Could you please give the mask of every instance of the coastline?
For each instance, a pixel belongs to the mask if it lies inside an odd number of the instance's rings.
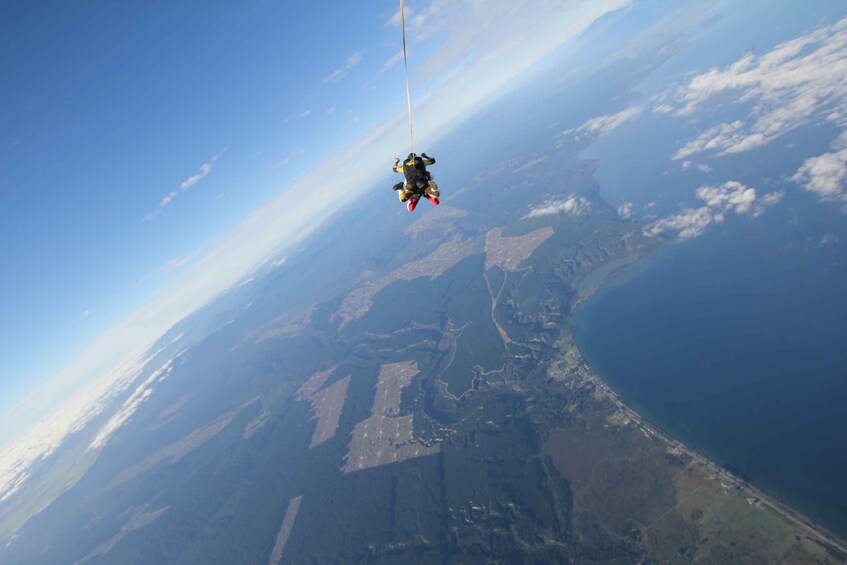
[[[645,436],[659,440],[667,446],[668,452],[674,454],[681,460],[686,456],[691,461],[684,464],[699,466],[711,479],[719,481],[723,486],[740,491],[749,503],[762,510],[775,514],[804,532],[814,541],[829,551],[840,554],[841,560],[847,560],[847,541],[776,496],[745,480],[683,442],[654,422],[627,405],[611,387],[594,370],[584,357],[574,337],[576,328],[575,321],[579,309],[587,299],[606,286],[610,278],[637,266],[645,268],[645,259],[654,259],[659,251],[668,248],[667,243],[644,254],[636,254],[628,260],[619,260],[612,269],[608,263],[574,282],[576,297],[565,321],[572,363],[582,380],[595,386],[602,396],[614,406],[617,413],[629,419]],[[589,287],[579,290],[584,281],[606,267],[597,281],[593,280]],[[676,505],[667,512],[675,510]],[[677,506],[684,501],[679,500]]]
[[[811,535],[819,542],[847,556],[847,542],[826,528],[773,495],[742,479],[704,455],[675,438],[655,423],[646,419],[623,402],[618,396],[591,368],[582,356],[575,343],[573,347],[586,371],[585,379],[593,383],[605,398],[614,404],[618,412],[630,419],[646,436],[660,440],[668,446],[670,452],[675,452],[689,456],[694,463],[707,470],[711,478],[721,481],[730,487],[748,494],[748,499],[752,498],[757,506],[775,513]]]

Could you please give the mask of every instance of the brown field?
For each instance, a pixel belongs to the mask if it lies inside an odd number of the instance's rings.
[[[325,370],[314,373],[300,388],[297,392],[296,398],[299,400],[311,400],[315,394],[321,389],[328,378],[337,367],[337,364]]]
[[[335,435],[342,410],[346,399],[350,376],[348,375],[341,380],[326,388],[312,395],[311,400],[313,411],[318,422],[310,444],[310,449],[330,439]]]
[[[436,227],[440,229],[451,220],[460,217],[466,216],[468,212],[464,210],[449,207],[443,204],[439,207],[438,214],[427,214],[422,216],[407,227],[404,233],[411,235],[412,239],[417,238],[423,232]]]
[[[413,415],[397,417],[372,416],[361,422],[355,427],[348,452],[347,460],[343,472],[348,473],[364,469],[397,462],[416,457],[433,454],[438,451],[438,445],[426,445],[416,442],[413,436]]]
[[[108,540],[100,544],[87,555],[73,564],[80,565],[97,557],[103,556],[109,553],[118,543],[135,530],[142,528],[153,523],[167,512],[171,506],[166,506],[152,512],[147,512],[149,503],[134,512],[118,533]]]
[[[372,410],[372,415],[397,416],[399,412],[402,389],[408,386],[419,371],[415,362],[401,362],[381,366],[376,389],[375,401]]]
[[[276,537],[276,541],[267,565],[278,565],[281,561],[284,549],[292,530],[299,508],[302,496],[298,496],[289,502],[285,516]]]
[[[252,420],[245,426],[242,436],[245,440],[250,439],[257,431],[263,427],[267,420],[270,414],[266,409],[260,413],[257,417]]]
[[[486,270],[494,266],[498,266],[505,271],[514,271],[525,260],[547,239],[553,235],[553,230],[549,227],[542,228],[522,236],[512,237],[502,237],[502,228],[497,227],[487,231],[485,244],[486,260]]]
[[[333,319],[339,321],[339,329],[343,328],[350,322],[363,316],[372,306],[373,297],[390,283],[400,280],[411,280],[426,276],[432,278],[439,276],[463,259],[481,251],[480,246],[476,244],[476,240],[467,240],[458,235],[438,247],[431,253],[420,260],[411,262],[378,279],[370,281],[353,291],[345,297],[339,310],[334,314]]]
[[[122,483],[143,473],[162,462],[173,463],[178,461],[188,454],[213,438],[228,426],[246,404],[235,410],[223,414],[208,424],[196,429],[182,439],[167,446],[154,453],[139,463],[128,468],[119,474],[113,482],[112,486]]]
[[[517,173],[524,170],[535,166],[539,164],[548,160],[550,156],[546,155],[542,156],[542,157],[535,159],[529,161],[517,168],[512,171],[513,173]]]
[[[345,473],[396,462],[415,457],[432,454],[438,451],[438,445],[428,445],[415,441],[413,434],[413,415],[399,416],[402,389],[410,385],[415,375],[419,372],[415,362],[402,362],[382,366],[379,374],[371,417],[357,424],[353,432],[344,469]]]
[[[255,343],[260,343],[269,339],[282,338],[301,334],[311,321],[315,306],[312,305],[302,310],[292,313],[285,314],[276,318],[256,332],[252,333],[249,337]]]

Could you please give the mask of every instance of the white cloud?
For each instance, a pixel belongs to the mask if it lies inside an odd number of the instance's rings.
[[[714,222],[719,222],[723,221],[723,214],[714,214],[710,208],[704,206],[696,209],[685,209],[682,213],[670,216],[656,221],[648,225],[644,229],[644,234],[649,235],[656,236],[663,233],[671,231],[677,232],[680,238],[685,239],[695,237],[701,235],[706,229],[710,225]]]
[[[715,208],[725,211],[733,211],[739,214],[744,214],[750,211],[753,203],[756,199],[756,190],[748,187],[737,181],[729,181],[720,186],[704,186],[697,189],[696,193],[697,197],[704,201],[708,207]]]
[[[766,194],[760,197],[753,207],[752,216],[757,217],[761,216],[767,208],[772,206],[782,201],[784,197],[784,191],[779,191]]]
[[[802,185],[805,190],[815,193],[822,201],[837,202],[843,205],[842,210],[847,212],[847,193],[844,188],[847,183],[847,132],[844,132],[833,145],[834,151],[807,159],[790,179]]]
[[[402,49],[401,49],[384,62],[381,69],[381,73],[387,71],[394,67],[395,65],[403,59],[403,53]]]
[[[17,493],[30,477],[33,465],[45,460],[57,450],[68,436],[81,431],[96,417],[101,414],[140,377],[150,361],[163,352],[164,348],[140,356],[128,358],[101,376],[91,386],[71,395],[64,383],[51,382],[3,417],[18,418],[33,408],[34,404],[44,400],[44,395],[53,395],[62,398],[62,405],[0,453],[0,503]],[[150,396],[142,391],[138,395],[134,394],[135,403],[124,403],[121,411],[126,417],[121,419],[124,424],[137,407],[144,401],[138,398]],[[112,433],[120,427],[114,417],[100,432],[110,428]],[[170,360],[159,370],[157,379],[161,380],[161,371],[171,365]],[[171,345],[183,338],[180,333],[167,344]]]
[[[180,185],[181,191],[186,191],[197,184],[211,172],[215,162],[217,161],[222,153],[218,153],[212,157],[205,163],[200,166],[197,173],[184,180]],[[143,217],[143,221],[149,221],[157,217],[163,208],[170,204],[176,197],[178,193],[175,190],[170,192],[160,200],[156,209],[150,212]]]
[[[336,108],[335,106],[331,106],[325,110],[325,115],[329,115],[335,112]]]
[[[575,195],[571,195],[564,199],[553,200],[548,201],[538,207],[532,209],[524,218],[530,218],[563,213],[570,215],[581,215],[591,208],[590,202],[584,197]]]
[[[712,127],[702,133],[695,139],[687,143],[674,154],[673,159],[679,160],[704,151],[711,150],[721,150],[723,155],[727,152],[727,148],[734,146],[742,142],[744,136],[735,133],[745,125],[740,119],[730,123],[722,123]],[[683,167],[686,168],[685,163],[691,164],[691,160],[683,161]]]
[[[834,245],[839,243],[839,238],[829,233],[822,236],[818,243],[818,247],[825,247],[830,245]]]
[[[173,258],[156,270],[156,273],[168,273],[179,269],[184,266],[200,254],[203,248],[202,246],[187,254]]]
[[[161,199],[157,206],[157,208],[145,215],[143,218],[144,221],[149,221],[155,218],[160,214],[161,210],[171,202],[177,195],[177,191],[172,191]]]
[[[424,41],[440,32],[450,30],[455,22],[455,18],[466,19],[468,12],[477,12],[480,16],[479,7],[486,7],[493,10],[498,10],[503,5],[498,2],[489,2],[487,7],[484,2],[474,1],[457,2],[453,0],[432,0],[427,7],[415,13],[407,7],[406,12],[406,25],[408,33],[413,36],[416,41]],[[399,25],[399,10],[396,16]]]
[[[703,173],[708,173],[713,170],[711,166],[707,164],[696,164],[690,160],[684,160],[681,165],[683,170],[688,170],[692,168],[692,167],[699,171]]]
[[[632,107],[617,113],[593,118],[587,121],[581,126],[564,131],[562,135],[577,134],[584,134],[601,135],[609,132],[619,127],[625,123],[633,120],[639,117],[643,111],[643,107]]]
[[[342,79],[346,75],[346,71],[342,69],[335,69],[334,71],[324,78],[324,83],[329,83],[336,82]]]
[[[163,207],[170,203],[176,195],[177,194],[174,190],[167,195],[159,202],[158,207]]]
[[[324,78],[323,83],[333,83],[338,81],[345,77],[350,70],[361,62],[362,58],[361,52],[356,52],[349,56],[346,60],[344,65],[334,70]]]
[[[617,212],[620,218],[625,219],[629,219],[632,215],[634,205],[630,201],[621,205],[617,207]]]
[[[732,213],[757,217],[764,213],[765,209],[776,204],[783,199],[782,191],[767,194],[757,199],[756,190],[737,181],[728,181],[719,186],[703,186],[697,189],[696,196],[706,204],[698,208],[686,208],[681,213],[660,219],[645,226],[644,234],[655,236],[668,232],[676,232],[680,238],[685,239],[699,236],[712,224],[724,222],[727,213]]]
[[[708,101],[719,95],[734,94],[736,103],[751,104],[748,123],[739,121],[721,124],[705,132],[679,150],[673,158],[681,159],[699,152],[713,151],[720,155],[744,152],[762,146],[799,127],[811,123],[828,122],[847,127],[847,45],[847,18],[834,25],[822,27],[780,45],[761,56],[748,53],[724,69],[715,68],[695,76],[682,88],[665,98],[654,110],[679,116],[688,116],[703,108]]]
[[[115,368],[82,394],[74,396],[46,419],[41,421],[13,444],[0,453],[0,503],[16,493],[31,475],[31,469],[34,464],[47,458],[59,447],[68,435],[79,431],[93,418],[102,412],[110,402],[132,382],[141,372],[146,359],[134,358]],[[25,409],[37,396],[33,396],[21,406]],[[49,392],[42,388],[41,394]]]
[[[397,26],[397,27],[401,26],[401,14],[399,9],[384,23],[384,27]],[[405,8],[405,16],[408,20],[415,12],[414,8],[407,6]]]
[[[180,184],[181,190],[185,191],[197,184],[201,180],[207,176],[211,171],[215,162],[218,160],[221,154],[219,153],[210,158],[209,161],[200,166],[198,170],[198,173],[188,178]]]
[[[152,372],[150,376],[141,384],[135,390],[119,409],[98,432],[88,449],[92,450],[102,448],[109,441],[110,437],[129,421],[138,409],[151,395],[156,384],[164,379],[172,372],[173,358],[158,369]]]
[[[524,170],[531,168],[548,160],[550,156],[546,155],[542,156],[542,157],[530,160],[521,166],[513,170],[513,173],[517,173]]]
[[[184,191],[187,190],[195,185],[211,172],[212,168],[212,163],[205,163],[199,168],[198,173],[188,178],[180,184],[180,189]],[[172,198],[171,196],[169,200]]]
[[[287,117],[283,120],[283,123],[289,123],[294,120],[302,120],[306,118],[312,114],[313,108],[308,108],[306,109],[292,114]]]
[[[282,167],[286,165],[296,156],[296,152],[291,152],[284,157],[274,165],[274,170]]]
[[[406,17],[407,35],[413,49],[416,43],[431,41],[430,45],[435,45],[434,36],[449,38],[438,43],[433,53],[422,65],[416,61],[409,61],[415,69],[418,82],[431,80],[440,81],[449,76],[452,83],[454,76],[468,74],[469,68],[487,66],[497,60],[503,67],[493,68],[499,82],[500,69],[526,64],[549,45],[560,45],[577,30],[583,29],[586,21],[600,11],[606,12],[631,4],[631,0],[588,0],[578,1],[556,0],[525,0],[519,3],[512,0],[434,0],[410,17]],[[478,80],[488,82],[488,78],[478,74]],[[517,85],[505,83],[504,87],[513,88]],[[474,64],[467,64],[471,58]]]

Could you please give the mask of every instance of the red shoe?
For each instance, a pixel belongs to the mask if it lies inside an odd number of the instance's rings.
[[[433,205],[438,206],[440,203],[439,199],[436,197],[427,195],[425,196]]]
[[[418,203],[419,199],[420,198],[410,198],[407,202],[407,208],[409,212],[413,212]]]

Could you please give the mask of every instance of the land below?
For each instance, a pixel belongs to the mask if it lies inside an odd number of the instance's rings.
[[[24,498],[10,500],[0,515],[4,541],[0,557],[10,563],[134,563],[138,562],[397,563],[845,563],[847,552],[841,540],[733,473],[691,450],[627,407],[588,366],[573,341],[573,319],[577,306],[610,276],[659,248],[664,241],[644,235],[640,224],[621,219],[597,194],[595,163],[564,157],[507,161],[457,189],[439,208],[411,223],[402,215],[403,237],[383,237],[377,249],[362,249],[341,230],[197,318],[186,322],[188,329],[206,323],[202,339],[163,349],[149,365],[168,368],[141,406],[76,481],[41,511],[31,514]],[[97,426],[79,431],[77,453],[97,438]],[[579,207],[533,215],[568,199]],[[484,212],[472,211],[482,190],[487,198]],[[35,485],[50,485],[46,475],[32,478]],[[59,469],[71,450],[56,455]],[[132,387],[116,404],[132,401]]]

